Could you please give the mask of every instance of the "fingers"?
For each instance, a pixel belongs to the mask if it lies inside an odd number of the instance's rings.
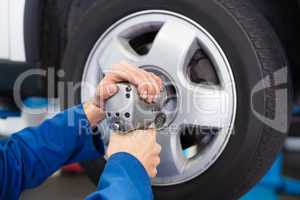
[[[134,156],[139,160],[146,170],[149,177],[156,177],[158,172],[157,168],[161,162],[160,155],[162,149],[161,145],[156,142],[156,136],[157,134],[155,129],[150,129],[148,130],[135,130],[128,134],[122,135],[115,133],[113,133],[110,137],[109,145],[107,151],[107,158],[110,158],[114,154],[120,152],[126,152]]]
[[[153,73],[149,73],[151,76],[154,81],[155,79],[156,85],[157,86],[159,86],[155,89],[158,90],[155,92],[159,93],[162,89],[164,84],[163,83],[162,79]]]
[[[105,80],[101,82],[99,86],[99,91],[104,100],[108,99],[109,98],[115,94],[117,93],[118,89],[117,85],[116,84],[109,81],[106,81],[105,77],[104,79]]]
[[[161,88],[159,81],[156,80],[156,75],[155,75],[152,73],[145,72],[147,73],[147,74],[149,86],[148,87],[149,95],[147,97],[147,101],[150,103],[154,102],[154,101],[160,93],[160,86]],[[159,79],[158,76],[157,78]]]
[[[152,165],[150,169],[148,169],[149,175],[152,179],[153,178],[156,177],[158,172],[157,169],[157,168],[160,163],[160,159],[158,155],[157,157],[153,158],[152,163]]]
[[[140,75],[140,77],[144,77],[139,80],[140,83],[138,87],[138,90],[140,94],[146,93],[147,95],[148,96],[143,96],[145,100],[149,103],[153,103],[154,101],[160,93],[161,89],[163,85],[162,81],[159,77],[152,73],[139,69],[143,75]]]
[[[96,94],[94,102],[97,106],[102,108],[103,106],[103,102],[109,98],[117,93],[118,89],[117,85],[104,78],[98,86],[96,92]]]
[[[162,149],[161,145],[157,143],[155,146],[154,154],[155,152],[158,156],[160,154]]]
[[[129,82],[137,86],[139,94],[141,95],[141,97],[149,103],[152,103],[155,99],[155,97],[159,95],[162,87],[163,87],[163,82],[159,77],[152,73],[139,68],[129,64],[125,62],[121,62],[120,64],[115,66],[115,71],[121,70],[127,73],[117,73],[121,76],[117,79],[121,79]]]
[[[154,82],[149,74],[149,72],[147,72],[141,69],[131,65],[125,62],[122,62],[120,63],[124,66],[128,73],[128,81],[136,85],[139,93],[142,98],[149,103],[153,102],[152,101],[152,96],[155,95],[155,90],[154,86],[155,82]]]
[[[159,156],[157,156],[154,160],[153,162],[155,167],[157,167],[160,163],[161,161]]]
[[[149,175],[152,179],[153,178],[157,176],[157,169],[155,168],[154,168],[149,171]]]
[[[149,171],[149,175],[152,179],[153,178],[157,175],[158,171],[157,173],[157,168],[159,165],[161,161],[159,155],[159,154],[161,151],[161,146],[157,144],[154,151],[152,152],[156,152],[155,155],[153,155],[151,166],[151,169],[147,170]]]

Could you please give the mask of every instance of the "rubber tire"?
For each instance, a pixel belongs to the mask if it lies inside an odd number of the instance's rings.
[[[190,181],[179,185],[164,187],[153,187],[156,200],[168,199],[179,200],[186,199],[190,200],[207,199],[236,199],[249,190],[268,170],[282,145],[285,135],[267,126],[254,116],[250,106],[250,96],[251,90],[258,81],[267,76],[271,77],[275,71],[288,65],[280,43],[272,28],[260,13],[248,2],[244,0],[204,0],[200,1],[194,0],[150,0],[146,1],[136,0],[116,0],[112,1],[98,0],[83,12],[79,22],[72,28],[73,32],[66,50],[63,65],[66,75],[63,80],[76,83],[81,81],[83,70],[88,56],[93,46],[99,38],[113,23],[130,14],[140,11],[152,9],[168,10],[187,16],[200,24],[216,39],[229,59],[236,83],[237,89],[237,115],[233,134],[225,150],[215,163],[205,173]],[[270,81],[272,86],[255,95],[255,110],[267,117],[272,118],[275,113],[275,90],[274,81]],[[100,174],[96,171],[89,171],[94,179]],[[94,170],[95,166],[102,169],[105,162],[101,162],[102,166],[90,164]],[[78,93],[76,103],[80,103],[80,97]],[[283,116],[289,113],[282,113]]]

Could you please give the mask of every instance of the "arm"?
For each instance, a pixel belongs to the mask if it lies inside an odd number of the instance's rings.
[[[150,178],[148,177],[155,177],[157,173],[156,167],[159,165],[160,161],[159,155],[162,147],[156,142],[156,131],[151,129],[148,130],[139,130],[126,134],[127,135],[112,134],[107,151],[107,155],[109,158],[99,183],[98,191],[89,196],[86,200],[142,200],[140,199],[148,200],[153,200]]]
[[[134,157],[127,153],[117,153],[112,156],[108,161],[105,168],[100,180],[98,187],[98,191],[90,195],[86,200],[110,200],[114,199],[121,200],[153,200],[150,178],[144,168],[138,160]]]
[[[94,142],[101,143],[100,138],[93,141],[93,136],[89,127],[89,123],[83,110],[83,106],[77,106],[57,115],[52,119],[46,121],[38,127],[25,129],[11,136],[4,144],[0,145],[0,199],[18,199],[20,192],[25,189],[34,187],[40,184],[49,176],[59,169],[62,165],[83,160],[95,159],[103,154],[103,149],[95,149]],[[102,144],[98,144],[99,148],[104,146]]]
[[[111,72],[107,73],[97,89],[96,97],[93,103],[85,103],[84,106],[78,106],[59,114],[51,120],[48,120],[41,125],[35,128],[29,128],[15,134],[7,141],[2,145],[0,141],[0,199],[17,199],[21,191],[27,188],[35,187],[41,183],[50,175],[63,165],[68,163],[97,158],[103,153],[103,146],[99,138],[93,139],[90,127],[95,125],[101,121],[105,116],[103,110],[103,106],[106,100],[117,92],[117,88],[115,84],[118,82],[127,81],[137,85],[140,93],[143,98],[149,102],[152,102],[154,98],[159,92],[163,82],[153,74],[144,71],[138,68],[123,63],[115,66]],[[156,168],[157,158],[153,166],[149,166],[145,160],[149,154],[142,155],[133,151],[130,147],[130,142],[126,142],[127,147],[124,151],[133,154],[143,165],[149,174],[156,174]],[[114,142],[115,148],[113,153],[117,153],[115,149],[122,150],[119,146],[124,139],[119,138],[119,140]],[[133,143],[138,144],[146,138],[146,136],[135,139],[131,137],[125,137],[125,139],[133,139]],[[97,150],[94,145],[94,141],[97,146],[101,148]],[[159,157],[155,154],[149,157]],[[127,178],[130,178],[128,174]]]

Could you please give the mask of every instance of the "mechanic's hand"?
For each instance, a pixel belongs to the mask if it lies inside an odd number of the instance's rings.
[[[157,167],[160,163],[160,159],[159,155],[161,151],[161,147],[156,141],[156,130],[152,129],[147,130],[140,130],[134,131],[125,135],[117,134],[111,134],[110,141],[107,152],[107,156],[108,158],[114,154],[121,152],[125,152],[130,154],[137,158],[142,164],[146,170],[149,176],[153,178],[157,175]]]
[[[150,103],[159,95],[161,90],[163,86],[163,82],[159,77],[152,73],[148,72],[124,62],[122,62],[113,66],[111,71],[107,72],[104,78],[97,87],[95,96],[94,100],[90,102],[86,102],[84,105],[84,110],[86,114],[91,126],[95,126],[96,125],[105,118],[104,107],[105,101],[118,92],[117,83],[122,82],[128,82],[134,84],[138,89],[138,91],[142,98],[146,101]]]
[[[104,108],[105,101],[115,94],[117,93],[118,89],[116,83],[124,82],[128,82],[136,86],[141,97],[147,101],[148,103],[152,103],[156,97],[159,95],[161,90],[163,86],[163,83],[161,79],[153,73],[145,71],[137,67],[131,65],[125,62],[121,62],[120,64],[117,64],[112,67],[111,71],[107,72],[104,78],[98,86],[94,102],[99,108]]]

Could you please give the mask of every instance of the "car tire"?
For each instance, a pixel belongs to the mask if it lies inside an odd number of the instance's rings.
[[[274,73],[282,69],[287,69],[287,63],[284,52],[278,39],[272,28],[264,18],[249,2],[242,0],[204,0],[200,1],[194,0],[150,0],[146,1],[134,0],[110,1],[98,0],[81,14],[80,20],[72,28],[73,32],[69,39],[62,65],[65,75],[62,80],[65,82],[80,83],[86,62],[93,47],[102,34],[113,24],[122,18],[136,12],[147,10],[166,10],[179,13],[195,21],[205,28],[217,41],[227,56],[232,69],[236,84],[237,96],[237,109],[234,132],[224,151],[214,164],[203,174],[185,183],[169,186],[153,187],[156,200],[171,199],[177,200],[186,199],[193,200],[200,199],[236,199],[249,190],[268,170],[282,146],[287,128],[280,130],[270,127],[257,117],[257,113],[269,118],[274,118],[276,111],[276,102],[284,102],[289,105],[290,97],[290,90],[285,97],[279,97],[275,94],[277,89],[274,80]],[[92,161],[84,164],[92,179],[96,183],[105,163],[104,159]],[[259,81],[269,76],[271,77],[270,86],[257,93],[252,101],[251,91]],[[64,107],[73,106],[67,103],[69,98],[66,94],[62,98]],[[77,92],[74,104],[81,103],[80,91]],[[288,122],[289,109],[284,113],[280,113]],[[282,86],[289,91],[289,81]],[[252,107],[257,112],[253,113]]]

